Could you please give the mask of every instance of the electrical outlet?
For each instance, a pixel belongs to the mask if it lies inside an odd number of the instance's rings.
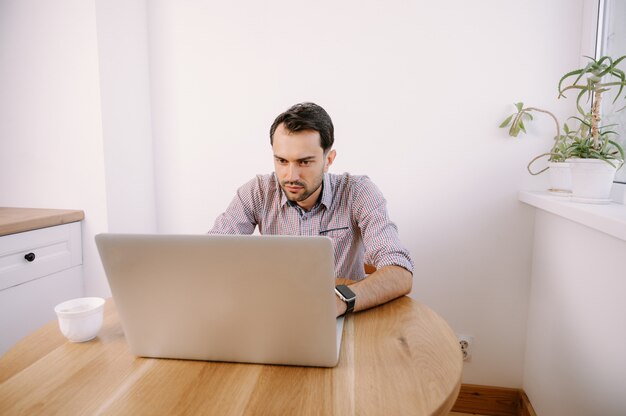
[[[459,342],[462,354],[463,354],[463,361],[467,361],[466,362],[470,361],[472,353],[473,340],[473,336],[467,335],[458,335]]]

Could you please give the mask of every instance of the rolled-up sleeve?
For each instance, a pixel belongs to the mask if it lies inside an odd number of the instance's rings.
[[[402,244],[400,240],[397,226],[389,217],[384,196],[374,183],[366,177],[362,177],[354,189],[353,214],[361,231],[365,252],[365,262],[378,268],[391,265],[401,266],[413,274],[414,264],[409,252]]]

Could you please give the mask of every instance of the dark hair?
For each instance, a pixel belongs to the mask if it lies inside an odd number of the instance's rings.
[[[334,127],[331,119],[327,112],[320,106],[310,102],[305,102],[294,105],[275,119],[270,129],[270,143],[273,144],[273,136],[277,127],[282,123],[289,132],[296,132],[306,130],[312,130],[317,131],[320,135],[320,144],[324,152],[332,148],[334,141]]]

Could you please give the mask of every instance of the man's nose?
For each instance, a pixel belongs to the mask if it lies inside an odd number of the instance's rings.
[[[287,168],[287,177],[286,179],[290,181],[295,181],[299,179],[299,167],[295,164],[290,164]]]

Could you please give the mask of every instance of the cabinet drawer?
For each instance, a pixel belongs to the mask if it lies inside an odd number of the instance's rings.
[[[67,269],[82,263],[81,222],[72,223],[25,232],[0,237],[0,290],[11,287]],[[26,259],[27,255],[34,257],[31,262]]]

